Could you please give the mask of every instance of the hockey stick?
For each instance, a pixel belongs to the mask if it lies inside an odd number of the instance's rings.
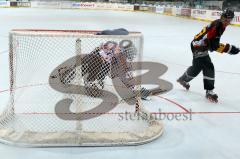
[[[168,91],[160,88],[156,88],[152,89],[149,90],[143,87],[143,89],[142,87],[140,93],[141,91],[141,99],[144,100],[149,100],[148,97],[151,96],[152,96]]]

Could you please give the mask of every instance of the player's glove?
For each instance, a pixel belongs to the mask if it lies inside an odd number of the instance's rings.
[[[229,48],[229,49],[228,53],[232,55],[234,55],[238,54],[240,50],[238,49],[240,48],[235,47],[237,46],[231,45]]]

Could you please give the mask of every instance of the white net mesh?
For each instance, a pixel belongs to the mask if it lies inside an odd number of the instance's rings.
[[[100,146],[123,145],[136,145],[152,141],[162,134],[162,123],[149,118],[150,114],[143,109],[139,100],[140,81],[136,81],[134,77],[141,69],[140,65],[133,69],[134,62],[140,61],[141,57],[143,41],[141,33],[132,33],[123,36],[111,35],[95,35],[96,31],[69,31],[37,30],[15,30],[10,33],[10,51],[9,55],[10,63],[10,98],[8,104],[1,114],[0,119],[0,141],[10,144],[15,144],[29,146]]]

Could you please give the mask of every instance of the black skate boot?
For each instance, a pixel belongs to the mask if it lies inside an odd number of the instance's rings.
[[[218,95],[211,90],[207,90],[206,93],[206,97],[210,102],[217,103],[218,101]]]
[[[185,81],[180,78],[176,81],[179,83],[187,90],[189,90],[190,86],[188,82]]]

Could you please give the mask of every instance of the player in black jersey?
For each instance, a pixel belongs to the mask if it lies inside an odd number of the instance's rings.
[[[190,87],[189,82],[193,79],[202,71],[203,71],[204,84],[204,88],[206,91],[206,98],[213,102],[218,102],[218,98],[217,94],[213,92],[215,79],[215,72],[213,63],[211,61],[210,57],[208,53],[209,51],[211,52],[215,51],[221,53],[228,53],[232,55],[238,54],[239,52],[239,48],[238,48],[233,45],[220,43],[220,39],[227,26],[230,24],[234,17],[234,13],[231,9],[227,9],[222,12],[220,19],[218,19],[212,22],[207,26],[198,34],[196,35],[191,43],[191,49],[193,54],[193,58],[192,65],[186,71],[177,81],[178,82],[184,87],[188,90]]]

